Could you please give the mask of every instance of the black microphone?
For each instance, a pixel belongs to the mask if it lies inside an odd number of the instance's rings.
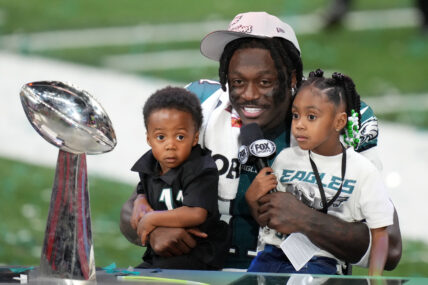
[[[251,123],[241,127],[240,132],[241,147],[239,149],[238,158],[241,164],[254,164],[258,173],[261,169],[269,166],[268,159],[275,153],[276,149],[275,143],[269,140],[265,139],[262,131],[260,127],[257,123]]]
[[[269,140],[265,139],[262,131],[260,127],[257,123],[250,123],[252,124],[245,125],[241,127],[240,132],[241,147],[239,148],[238,157],[241,164],[254,164],[256,168],[257,172],[259,172],[265,167],[269,167],[268,161],[269,157],[273,155],[276,151],[276,147],[275,143]],[[262,228],[264,232],[270,232],[270,228],[266,226]],[[268,193],[276,192],[276,189],[272,189]],[[266,173],[268,175],[272,173]]]

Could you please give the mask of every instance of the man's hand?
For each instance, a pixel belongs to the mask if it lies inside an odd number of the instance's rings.
[[[176,228],[160,227],[156,227],[151,233],[149,237],[149,241],[151,246],[155,253],[161,256],[166,257],[177,256],[189,253],[197,244],[197,243],[193,235],[194,234],[199,237],[205,237],[207,235],[193,228],[191,229]]]
[[[284,234],[296,232],[300,232],[304,234],[315,244],[319,247],[331,253],[338,258],[348,262],[355,263],[359,261],[367,250],[369,243],[369,229],[363,222],[346,222],[332,215],[325,214],[308,207],[298,200],[291,193],[277,192],[265,195],[259,199],[259,218],[262,227],[266,225]],[[389,244],[387,260],[386,259],[385,270],[393,270],[397,265],[400,259],[402,251],[401,235],[397,213],[394,210],[394,224],[388,227]]]
[[[308,207],[294,197],[291,193],[281,192],[275,192],[265,195],[259,199],[260,205],[259,212],[262,223],[279,232],[285,234],[289,234],[295,232],[300,232],[304,234],[317,246],[331,253],[338,258],[353,263],[358,262],[367,250],[369,243],[369,230],[364,223],[349,223],[331,215],[325,214]]]
[[[295,232],[301,232],[301,227],[305,225],[308,214],[314,210],[308,207],[294,197],[291,193],[283,192],[275,192],[264,196],[259,199],[258,219],[262,227],[267,225],[268,227],[284,234],[289,234]]]

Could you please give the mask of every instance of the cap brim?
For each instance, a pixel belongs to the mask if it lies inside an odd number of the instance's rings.
[[[200,49],[201,53],[208,58],[217,61],[219,61],[225,47],[228,43],[236,39],[241,38],[247,37],[260,38],[266,38],[259,36],[238,32],[229,31],[225,30],[220,30],[212,32],[203,38],[201,42]]]

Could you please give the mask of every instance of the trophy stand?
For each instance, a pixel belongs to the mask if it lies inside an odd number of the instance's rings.
[[[55,176],[52,192],[40,264],[40,275],[54,277],[72,279],[95,280],[95,265],[91,226],[90,205],[87,178],[86,154],[75,154],[59,150]]]

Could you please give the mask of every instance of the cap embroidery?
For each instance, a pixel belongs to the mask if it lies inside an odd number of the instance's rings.
[[[229,25],[229,29],[231,29],[233,25],[237,24],[241,19],[242,17],[242,15],[237,15],[232,21]]]
[[[251,25],[243,26],[245,25],[238,25],[238,26],[230,28],[230,31],[246,33],[252,33],[252,30],[253,26]]]
[[[278,27],[277,26],[276,31],[279,33],[285,33],[285,32],[282,28]]]

